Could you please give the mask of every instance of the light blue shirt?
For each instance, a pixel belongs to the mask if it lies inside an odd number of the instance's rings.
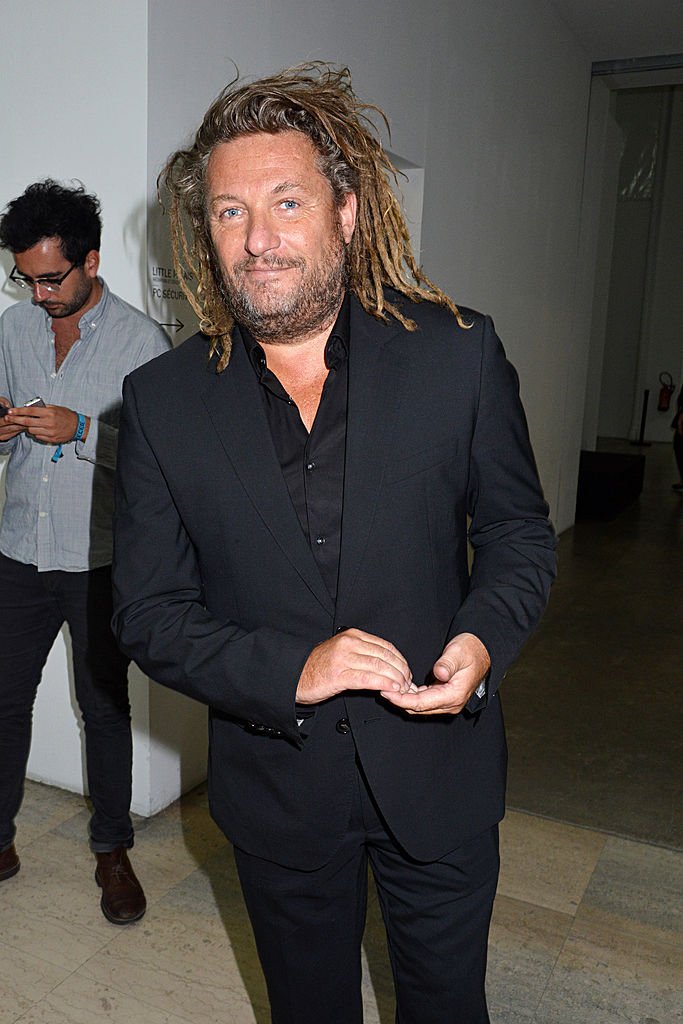
[[[0,395],[6,396],[14,408],[38,396],[48,405],[62,405],[91,418],[86,440],[63,444],[63,457],[51,462],[57,446],[40,443],[23,433],[0,445],[0,455],[10,453],[6,476],[6,500],[0,526],[0,551],[9,558],[47,570],[84,571],[112,563],[111,525],[114,475],[123,380],[128,373],[170,347],[170,340],[158,324],[114,294],[100,278],[104,291],[99,302],[82,316],[79,323],[80,335],[59,368],[55,371],[55,349],[50,316],[29,300],[8,308],[0,318]]]

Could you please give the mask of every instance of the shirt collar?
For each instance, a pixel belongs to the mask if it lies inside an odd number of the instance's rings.
[[[98,280],[102,287],[102,293],[100,298],[96,305],[88,309],[79,320],[79,327],[81,331],[86,328],[94,329],[98,327],[105,313],[109,300],[109,290],[103,279],[98,277]]]
[[[350,306],[349,293],[346,292],[336,320],[325,347],[325,364],[328,369],[337,369],[348,356],[350,328]],[[259,379],[261,381],[268,371],[265,353],[262,347],[244,326],[239,325],[242,338],[251,363]]]

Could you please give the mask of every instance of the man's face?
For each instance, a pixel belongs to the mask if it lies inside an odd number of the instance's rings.
[[[356,197],[350,193],[340,208],[334,205],[330,185],[317,167],[315,150],[306,136],[293,130],[275,134],[258,133],[218,145],[211,155],[207,169],[207,203],[211,237],[222,274],[224,294],[234,316],[261,341],[294,342],[332,324],[342,300],[345,284],[345,250],[355,227]]]
[[[88,253],[83,265],[75,267],[64,280],[57,291],[50,292],[40,282],[41,278],[60,277],[72,266],[62,253],[60,238],[46,238],[22,253],[13,253],[18,273],[34,281],[33,292],[33,303],[43,308],[52,318],[61,319],[78,313],[88,304],[97,275],[99,256],[95,251]]]

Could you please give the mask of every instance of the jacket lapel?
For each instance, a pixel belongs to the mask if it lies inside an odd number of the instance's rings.
[[[352,296],[350,328],[349,384],[342,537],[338,587],[336,621],[344,625],[354,625],[346,620],[352,591],[362,564],[381,488],[385,463],[392,450],[393,425],[400,406],[405,399],[409,377],[410,337],[407,344],[397,343],[398,337],[406,332],[395,322],[384,324],[367,314]]]
[[[295,569],[330,616],[334,614],[334,606],[303,533],[289,495],[276,454],[258,388],[258,383],[241,340],[236,335],[228,368],[222,374],[214,374],[203,396],[210,418],[225,452],[250,499],[272,535]]]

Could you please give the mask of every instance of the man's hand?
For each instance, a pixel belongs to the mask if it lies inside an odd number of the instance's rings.
[[[19,434],[23,428],[15,426],[8,419],[8,414],[0,418],[0,442],[8,441]],[[11,402],[4,396],[0,395],[0,405],[6,408],[11,408]]]
[[[307,659],[300,678],[296,694],[297,703],[314,704],[347,690],[371,690],[401,694],[405,694],[415,689],[410,669],[405,659],[392,644],[381,638],[358,629],[352,628],[336,635],[316,646]]]
[[[460,713],[490,668],[490,658],[484,645],[474,634],[462,633],[453,638],[447,645],[432,669],[436,682],[428,686],[416,687],[414,692],[401,692],[383,691],[381,695],[394,705],[411,714],[456,714]]]
[[[61,406],[47,405],[43,407],[36,406],[11,408],[3,419],[7,426],[18,427],[10,437],[23,430],[37,441],[48,444],[63,444],[72,441],[78,425],[78,414],[70,409]],[[86,429],[83,436],[87,436],[87,431],[89,427],[89,419],[86,419]]]

